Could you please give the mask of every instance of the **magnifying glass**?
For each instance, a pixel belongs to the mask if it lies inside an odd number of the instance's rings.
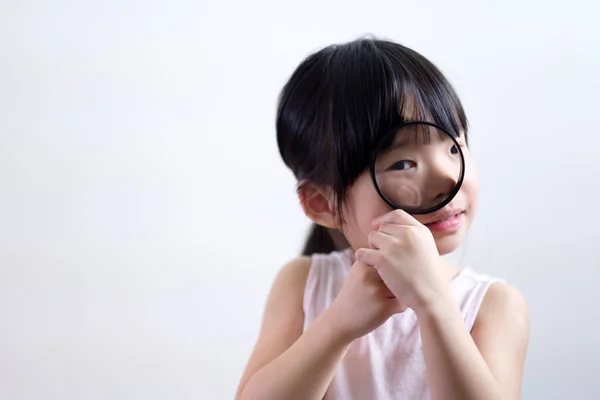
[[[374,151],[371,163],[371,178],[378,193],[384,201],[394,209],[401,209],[412,215],[430,213],[441,209],[454,198],[460,189],[464,178],[465,166],[464,154],[457,140],[457,134],[452,134],[438,125],[423,121],[410,121],[393,127],[381,140]]]

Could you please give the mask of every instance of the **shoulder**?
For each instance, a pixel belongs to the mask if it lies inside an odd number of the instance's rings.
[[[299,257],[289,262],[280,269],[276,276],[269,292],[263,316],[263,328],[264,334],[268,335],[268,332],[285,332],[291,329],[292,331],[301,332],[303,321],[303,299],[307,276],[310,269],[311,261],[311,257]]]
[[[528,318],[528,306],[525,298],[516,288],[505,282],[494,282],[489,288],[483,299],[479,313],[481,318],[485,319],[495,315],[499,315],[503,318],[508,318],[517,322],[524,323]]]
[[[269,296],[271,300],[280,300],[283,298],[288,298],[293,297],[300,301],[303,297],[298,295],[303,294],[309,272],[311,267],[312,261],[311,257],[305,256],[300,256],[290,261],[279,270],[276,276]]]
[[[473,332],[474,336],[487,332],[494,332],[502,331],[507,340],[512,340],[523,344],[527,342],[529,334],[529,312],[526,300],[522,294],[516,288],[505,282],[500,281],[491,284],[484,297],[482,302],[473,327]]]
[[[285,332],[295,338],[301,333],[304,321],[303,304],[304,291],[309,269],[310,271],[311,259],[308,257],[299,257],[289,262],[280,269],[276,276],[269,292],[263,316],[263,326],[261,336],[271,338],[272,334],[282,335]]]
[[[513,286],[506,282],[501,278],[489,276],[475,271],[469,268],[462,270],[462,278],[456,285],[463,285],[465,291],[474,290],[479,299],[478,303],[477,318],[478,320],[487,318],[491,314],[507,314],[517,317],[526,318],[528,311],[527,303],[523,295]]]
[[[306,280],[312,264],[312,258],[309,256],[300,256],[290,261],[283,266],[279,271],[276,276],[275,283],[283,284],[287,284],[299,281]]]

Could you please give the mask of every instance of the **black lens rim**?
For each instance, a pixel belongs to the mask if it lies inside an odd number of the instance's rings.
[[[372,155],[370,170],[371,180],[378,194],[388,205],[394,209],[401,209],[412,215],[419,215],[431,213],[437,211],[450,203],[459,191],[464,180],[465,168],[465,159],[462,149],[455,136],[451,134],[446,130],[437,124],[425,121],[408,121],[395,126],[388,131],[376,147]],[[445,200],[434,206],[424,209],[402,207],[396,204],[387,198],[380,189],[376,179],[375,168],[376,159],[382,146],[391,135],[396,135],[399,130],[412,125],[427,125],[437,129],[449,136],[456,146],[459,152],[461,163],[461,169],[458,181]]]

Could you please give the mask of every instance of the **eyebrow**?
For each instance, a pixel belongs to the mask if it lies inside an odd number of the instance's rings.
[[[425,133],[421,131],[417,133],[413,128],[411,130],[400,135],[400,131],[396,133],[396,137],[393,143],[388,147],[387,151],[391,151],[402,147],[406,145],[410,142],[413,142],[417,140],[419,134],[424,135]],[[428,130],[427,136],[428,138],[426,144],[432,143],[430,137],[437,134],[444,139],[447,139],[448,134],[441,132],[435,127],[431,127],[432,132]],[[461,131],[457,136],[453,136],[459,143],[464,140],[464,136]]]
[[[420,132],[411,127],[410,130],[402,132],[402,129],[397,132],[393,142],[389,147],[387,151],[391,151],[402,147],[406,145],[411,142],[416,142],[418,139],[418,134],[422,135],[424,134],[421,130]]]
[[[416,139],[416,133],[411,132],[410,134],[398,135],[395,139],[391,146],[390,146],[388,150],[390,151],[405,146],[408,142],[415,141]]]

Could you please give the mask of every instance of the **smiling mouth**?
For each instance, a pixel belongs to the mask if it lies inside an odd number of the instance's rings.
[[[430,225],[434,225],[443,222],[448,221],[454,219],[463,213],[465,211],[460,211],[458,212],[453,214],[446,217],[445,218],[430,222],[425,224],[426,226]]]

